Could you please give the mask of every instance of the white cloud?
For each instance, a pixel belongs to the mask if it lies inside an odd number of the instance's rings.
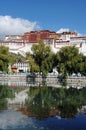
[[[57,32],[57,33],[68,32],[69,32],[69,29],[67,28],[60,28]]]
[[[67,28],[60,28],[57,32],[58,33],[67,32],[71,31],[69,32],[73,31]],[[74,32],[76,32],[78,36],[82,36],[82,34],[75,30]]]
[[[19,18],[13,18],[10,16],[6,16],[8,15],[4,16],[0,16],[0,36],[7,35],[20,35],[24,33],[25,32],[34,30],[39,29],[40,29],[40,28],[37,22],[32,22],[28,20]]]

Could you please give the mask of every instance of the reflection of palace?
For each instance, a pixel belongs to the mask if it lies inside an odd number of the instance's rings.
[[[51,47],[52,51],[56,53],[58,51],[63,47],[66,46],[72,46],[74,45],[79,48],[79,51],[83,53],[85,56],[86,54],[86,36],[77,36],[79,35],[75,32],[69,32],[57,33],[53,31],[45,30],[41,30],[39,31],[33,31],[24,33],[24,35],[23,36],[9,35],[5,37],[5,39],[0,41],[0,46],[4,45],[5,46],[9,47],[10,52],[17,53],[21,53],[19,54],[25,55],[25,53],[29,51],[30,52],[31,52],[31,48],[33,44],[37,44],[41,38],[43,40],[45,44],[49,45]]]
[[[85,105],[81,107],[81,109],[77,110],[80,112],[78,113],[86,114],[86,105]]]

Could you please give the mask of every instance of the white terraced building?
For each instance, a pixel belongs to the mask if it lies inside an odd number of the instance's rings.
[[[57,52],[63,47],[66,46],[72,46],[74,45],[80,49],[78,50],[86,56],[86,36],[78,36],[77,33],[73,32],[64,32],[59,34],[58,33],[58,37],[59,38],[55,39],[51,37],[50,37],[43,39],[45,44],[49,45],[51,47],[52,51],[56,53]],[[9,51],[13,53],[17,53],[15,54],[19,53],[23,55],[24,57],[26,52],[31,52],[31,48],[33,44],[37,44],[37,42],[34,43],[33,41],[33,43],[26,39],[22,39],[21,37],[23,36],[9,35],[11,36],[6,36],[5,39],[0,41],[0,46],[3,46],[1,45],[8,47],[9,47]]]
[[[86,36],[82,37],[77,37],[79,36],[75,37],[70,37],[70,40],[56,40],[56,42],[54,44],[54,48],[55,52],[59,51],[62,47],[67,46],[73,46],[74,45],[79,48],[79,52],[83,53],[86,57]]]

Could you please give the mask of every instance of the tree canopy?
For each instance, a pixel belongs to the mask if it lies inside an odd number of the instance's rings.
[[[31,50],[32,50],[32,54],[28,52],[26,53],[26,57],[21,56],[23,55],[17,54],[13,54],[9,52],[9,48],[8,47],[0,46],[0,70],[8,72],[8,66],[10,62],[11,66],[13,64],[16,62],[23,61],[21,62],[28,60],[29,64],[31,69],[29,70],[32,72],[41,72],[45,75],[53,70],[53,68],[57,66],[58,71],[63,75],[65,75],[69,74],[69,75],[73,73],[80,73],[84,75],[86,75],[86,56],[82,56],[84,55],[81,53],[79,53],[79,49],[74,46],[70,46],[62,47],[60,51],[55,54],[56,53],[52,52],[50,46],[45,44],[41,39],[38,44],[33,44]]]
[[[58,63],[57,62],[58,67],[58,71],[63,74],[63,75],[69,73],[67,74],[78,73],[78,72],[82,73],[83,68],[85,64],[85,62],[83,62],[83,54],[79,53],[78,47],[77,49],[75,46],[69,46],[67,47],[62,47],[60,51],[56,54],[57,61]]]
[[[0,46],[0,70],[2,71],[6,71],[7,73],[8,69],[9,57],[9,48],[8,47]]]
[[[41,40],[40,39],[39,44],[34,44],[31,49],[32,49],[33,55],[33,57],[35,61],[39,67],[40,68],[40,72],[44,72],[42,73],[45,74],[48,72],[46,71],[50,71],[48,70],[52,68],[52,58],[53,54],[51,50],[50,46],[43,44],[45,43]]]
[[[35,61],[33,57],[33,55],[28,52],[26,54],[26,61],[28,61],[30,67],[30,71],[31,73],[35,72],[39,72],[39,67]]]

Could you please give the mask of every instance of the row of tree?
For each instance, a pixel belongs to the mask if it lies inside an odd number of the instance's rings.
[[[43,72],[44,76],[45,75],[49,72],[51,72],[53,68],[57,68],[58,72],[63,76],[70,75],[73,73],[81,73],[82,75],[86,75],[86,56],[85,56],[81,53],[79,53],[79,49],[74,46],[70,46],[62,47],[60,51],[55,54],[56,53],[52,52],[50,46],[46,45],[45,45],[43,41],[40,41],[39,44],[35,44],[32,46],[32,50],[33,54],[27,53],[26,58],[29,59],[29,57],[33,59],[35,64],[33,64],[32,65],[32,71],[38,71],[39,69],[39,72]],[[35,68],[34,66],[35,65]]]
[[[78,48],[77,48],[74,46],[70,46],[62,47],[60,51],[55,54],[56,53],[52,52],[50,46],[43,44],[45,43],[41,40],[40,39],[39,44],[33,44],[31,49],[32,51],[32,53],[28,52],[26,53],[26,57],[24,57],[19,54],[16,55],[16,54],[9,53],[9,49],[7,47],[1,46],[0,47],[0,70],[8,72],[8,65],[17,62],[22,61],[22,62],[26,60],[29,62],[31,70],[31,72],[41,72],[45,75],[49,72],[51,72],[52,71],[54,67],[56,67],[59,73],[63,76],[69,75],[73,73],[80,73],[86,76],[86,56],[80,53],[79,52]]]

